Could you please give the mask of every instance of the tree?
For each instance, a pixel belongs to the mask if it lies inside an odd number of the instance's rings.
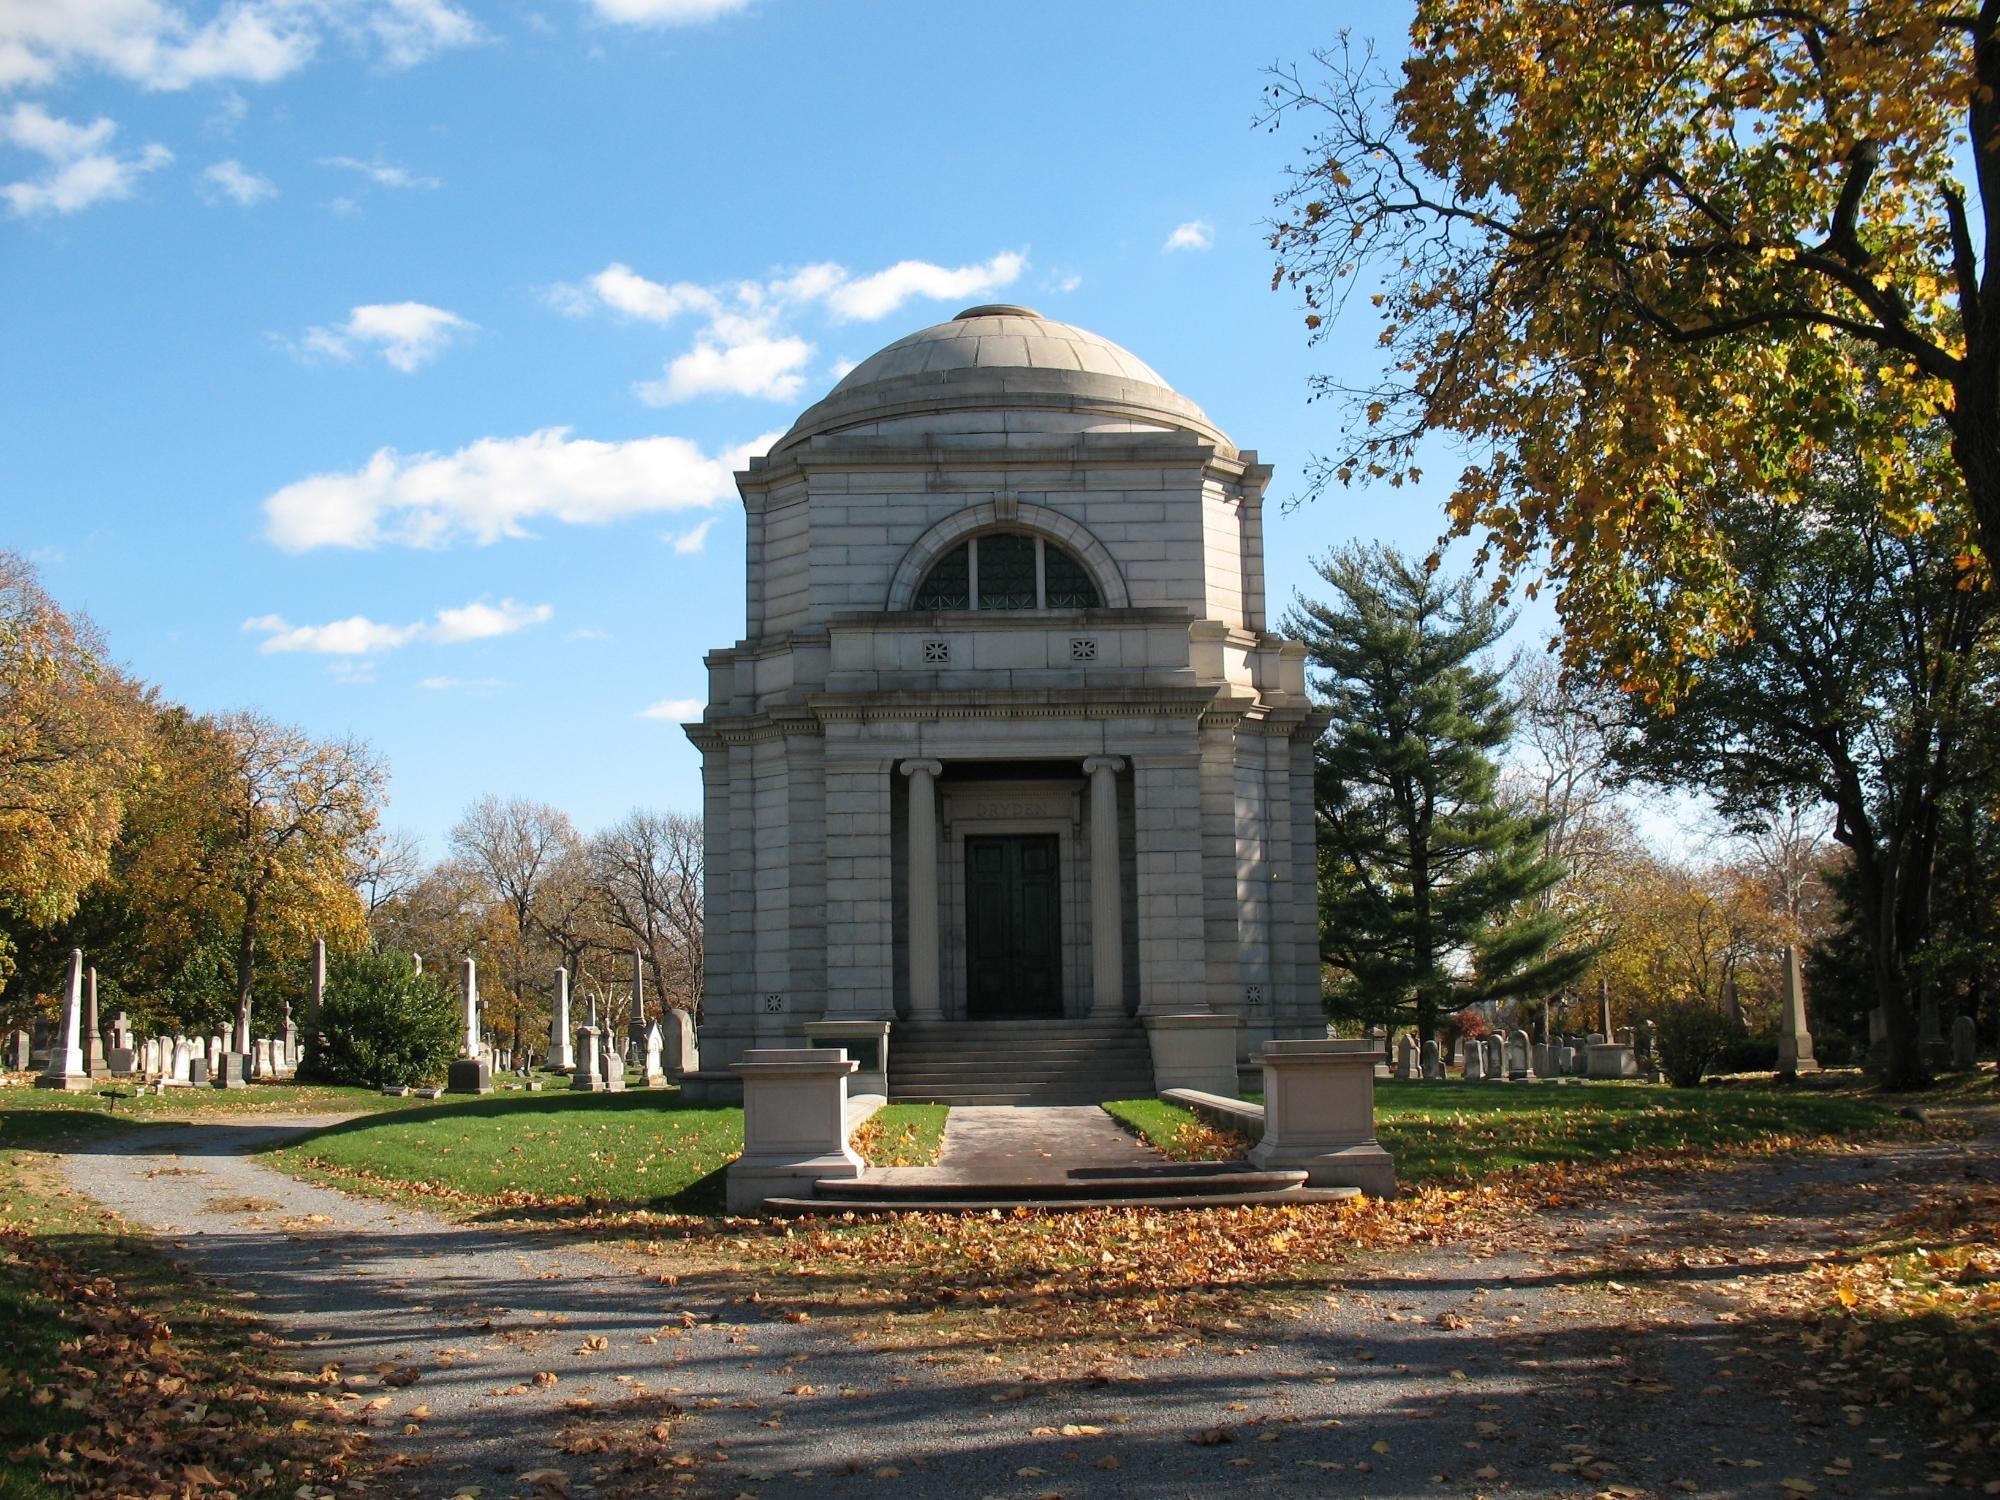
[[[470,807],[450,832],[449,842],[455,858],[484,885],[487,897],[499,911],[483,945],[498,956],[501,985],[493,1012],[497,1022],[512,1025],[517,1046],[525,1029],[537,944],[547,937],[547,908],[554,878],[581,842],[569,817],[551,805],[521,798],[503,799],[488,794]]]
[[[365,918],[371,922],[384,906],[410,893],[424,874],[425,866],[419,841],[413,834],[399,830],[379,830],[368,846],[356,873],[355,886],[363,904]]]
[[[353,885],[377,821],[384,773],[365,747],[354,741],[315,741],[303,731],[251,712],[224,715],[216,725],[228,748],[221,794],[226,813],[225,837],[215,850],[222,881],[233,900],[236,994],[235,1047],[247,1051],[252,1036],[254,987],[260,945],[282,932],[299,952],[315,931],[359,937],[363,924]]]
[[[1315,483],[1415,479],[1423,436],[1450,432],[1472,450],[1447,506],[1453,534],[1476,534],[1508,578],[1546,561],[1574,653],[1608,657],[1628,680],[1670,695],[1675,664],[1737,635],[1755,596],[1732,570],[1724,508],[1733,494],[1797,498],[1828,443],[1848,436],[1888,520],[1920,527],[1940,489],[1967,502],[1979,551],[2000,556],[2000,0],[1863,0],[1746,6],[1730,0],[1419,0],[1400,81],[1348,46],[1318,54],[1319,72],[1275,74],[1266,118],[1308,120],[1314,138],[1277,202],[1275,281],[1301,293],[1311,340],[1325,340],[1358,287],[1380,308],[1383,373],[1356,386],[1317,379],[1349,412],[1342,446],[1320,464]],[[1921,441],[1939,420],[1949,429],[1943,449]]]
[[[683,815],[636,810],[591,842],[592,879],[609,920],[644,956],[655,994],[666,1004],[699,1014],[703,929],[703,846],[700,820]]]
[[[145,712],[140,689],[107,665],[102,641],[88,620],[65,613],[41,587],[33,567],[13,552],[0,552],[0,918],[27,928],[45,929],[72,916],[86,891],[106,874],[130,791],[143,770]],[[12,970],[15,943],[7,931],[0,931],[0,988]]]
[[[1542,855],[1546,823],[1508,809],[1500,796],[1494,754],[1507,740],[1513,723],[1499,673],[1481,660],[1508,626],[1495,603],[1468,579],[1447,583],[1387,548],[1354,547],[1332,554],[1316,566],[1335,594],[1329,602],[1301,600],[1286,625],[1309,649],[1314,687],[1330,701],[1333,722],[1316,749],[1322,956],[1341,974],[1331,1002],[1336,1012],[1385,1021],[1413,1019],[1420,1034],[1434,1037],[1441,1017],[1474,1002],[1549,993],[1581,972],[1589,955],[1561,946],[1568,923],[1534,903],[1561,878],[1562,868]]]
[[[392,951],[345,954],[331,965],[318,1023],[307,1037],[301,1073],[314,1081],[370,1087],[431,1084],[442,1080],[449,1062],[463,1045],[462,1019],[454,996],[435,974],[418,971],[410,954]]]
[[[1992,715],[1995,624],[1993,595],[1967,576],[1962,558],[1970,530],[1962,510],[1939,501],[1931,525],[1912,532],[1891,522],[1860,454],[1835,451],[1821,457],[1811,484],[1796,498],[1738,497],[1722,509],[1729,564],[1750,590],[1749,636],[1726,644],[1686,680],[1670,712],[1635,697],[1622,757],[1635,774],[1660,784],[1696,783],[1710,790],[1724,813],[1755,825],[1805,796],[1833,811],[1833,837],[1849,858],[1840,886],[1854,905],[1877,1007],[1888,1025],[1887,1081],[1899,1088],[1924,1080],[1913,998],[1932,924],[1931,901],[1943,799],[1969,775],[1968,746],[1992,740],[1979,726]]]

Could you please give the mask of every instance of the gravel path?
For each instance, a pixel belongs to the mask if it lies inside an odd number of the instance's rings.
[[[1783,1479],[1806,1479],[1825,1497],[1931,1493],[1924,1443],[1908,1432],[1850,1421],[1825,1393],[1801,1388],[1788,1343],[1753,1341],[1738,1317],[1743,1259],[1690,1269],[1677,1245],[1710,1245],[1720,1224],[1755,1208],[1773,1211],[1755,1243],[1800,1252],[1845,1234],[1850,1203],[1891,1204],[1897,1188],[1957,1172],[1996,1173],[1995,1143],[1913,1146],[1693,1177],[1592,1209],[1565,1209],[1495,1243],[1349,1265],[1307,1316],[1252,1325],[1231,1342],[1081,1380],[1025,1382],[983,1350],[877,1351],[840,1323],[789,1323],[689,1284],[675,1287],[573,1246],[347,1196],[288,1178],[240,1154],[298,1127],[262,1122],[175,1127],[100,1143],[63,1161],[70,1180],[136,1225],[151,1229],[194,1270],[247,1292],[281,1335],[305,1344],[301,1366],[335,1363],[362,1399],[390,1398],[374,1418],[384,1440],[428,1461],[406,1472],[415,1495],[549,1493],[549,1471],[564,1471],[569,1493],[953,1496],[1286,1494],[1786,1497]],[[655,1457],[683,1467],[640,1477],[616,1473],[572,1401],[624,1407],[628,1448],[662,1415],[683,1410]],[[1691,1281],[1666,1299],[1648,1279]],[[1608,1290],[1607,1266],[1636,1280]],[[574,1453],[551,1446],[568,1426]]]

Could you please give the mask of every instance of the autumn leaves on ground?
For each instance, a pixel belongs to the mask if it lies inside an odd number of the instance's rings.
[[[1826,1397],[1865,1412],[1883,1403],[1952,1441],[1945,1451],[1951,1478],[1994,1479],[2000,1431],[1978,1394],[2000,1380],[2000,1184],[1954,1167],[1904,1194],[1857,1190],[1809,1210],[1856,1233],[1797,1256],[1781,1253],[1757,1202],[1734,1201],[1732,1177],[1929,1142],[1961,1162],[1971,1133],[1993,1128],[1990,1079],[1935,1094],[1924,1122],[1908,1120],[1854,1088],[1669,1090],[1621,1085],[1496,1090],[1473,1085],[1383,1088],[1380,1126],[1410,1189],[1398,1201],[1177,1213],[1136,1211],[760,1222],[722,1218],[709,1195],[714,1168],[736,1150],[741,1116],[626,1098],[531,1099],[392,1108],[300,1141],[266,1159],[344,1189],[415,1200],[444,1215],[563,1235],[606,1249],[668,1284],[710,1286],[836,1341],[865,1335],[876,1347],[981,1352],[1034,1379],[1200,1358],[1255,1326],[1274,1326],[1384,1263],[1418,1268],[1427,1247],[1532,1244],[1552,1213],[1645,1201],[1694,1183],[1719,1211],[1697,1242],[1652,1239],[1572,1253],[1598,1286],[1666,1303],[1723,1289],[1736,1319],[1822,1356]],[[19,1094],[0,1113],[7,1181],[0,1287],[7,1326],[24,1330],[0,1355],[12,1401],[0,1403],[7,1493],[321,1493],[383,1460],[364,1435],[374,1398],[302,1369],[296,1351],[275,1358],[248,1311],[177,1281],[160,1248],[131,1240],[41,1168],[41,1148],[135,1126],[83,1101]],[[925,1108],[878,1121],[863,1143],[875,1160],[923,1161],[934,1151],[943,1111]],[[1153,1139],[1219,1155],[1243,1144],[1157,1107],[1139,1113]],[[240,1104],[267,1113],[301,1097],[325,1108],[325,1091],[251,1089]],[[490,1173],[496,1153],[510,1168],[503,1190]],[[575,1149],[540,1150],[544,1135]]]

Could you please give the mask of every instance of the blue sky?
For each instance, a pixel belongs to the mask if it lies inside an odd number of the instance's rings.
[[[1273,606],[1308,580],[1307,556],[1355,535],[1422,549],[1436,537],[1442,493],[1365,492],[1282,510],[1332,414],[1306,403],[1306,375],[1332,359],[1369,360],[1373,330],[1358,321],[1335,350],[1309,350],[1292,297],[1272,291],[1261,223],[1303,134],[1253,129],[1263,66],[1327,43],[1343,21],[1400,47],[1401,8],[1274,4],[834,4],[787,0],[550,0],[541,6],[410,0],[11,0],[0,8],[0,278],[0,543],[32,555],[57,597],[97,618],[121,661],[199,711],[254,705],[323,734],[366,737],[393,767],[391,822],[431,844],[483,792],[541,797],[595,828],[632,806],[697,807],[697,761],[675,723],[644,711],[703,695],[702,653],[743,630],[742,524],[728,466],[825,391],[845,362],[981,300],[1022,301],[1125,343],[1277,468],[1268,527]]]

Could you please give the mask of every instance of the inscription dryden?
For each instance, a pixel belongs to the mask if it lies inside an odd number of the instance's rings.
[[[1067,799],[982,799],[968,803],[959,804],[955,811],[958,817],[985,820],[1014,820],[1044,818],[1059,818],[1068,816],[1070,809]]]

